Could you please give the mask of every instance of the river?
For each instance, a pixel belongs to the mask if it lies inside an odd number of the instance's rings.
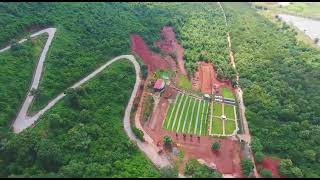
[[[285,22],[289,24],[293,24],[296,27],[303,32],[313,40],[315,40],[317,37],[319,40],[317,44],[320,48],[320,22],[319,20],[315,20],[308,18],[296,16],[284,14],[279,14],[279,17]]]

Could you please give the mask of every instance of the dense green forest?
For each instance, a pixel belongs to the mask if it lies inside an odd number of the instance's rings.
[[[188,16],[177,18],[175,25],[178,37],[182,44],[185,49],[185,54],[186,66],[190,73],[194,73],[197,69],[197,62],[200,61],[213,62],[216,66],[218,74],[220,79],[228,79],[235,80],[236,75],[234,70],[232,66],[230,65],[228,45],[226,40],[227,36],[227,28],[225,24],[223,13],[220,7],[215,3],[202,3],[201,6],[184,6],[183,8],[188,14]]]
[[[246,107],[246,116],[249,122],[250,129],[255,140],[262,144],[263,150],[266,154],[275,155],[285,159],[291,159],[294,165],[301,169],[304,177],[320,177],[320,112],[319,103],[320,97],[319,93],[320,87],[320,50],[308,46],[297,41],[295,37],[296,33],[286,25],[278,26],[258,14],[245,3],[224,3],[230,24],[232,44],[238,69],[240,76],[240,84],[244,91],[244,100]]]
[[[9,176],[14,177],[18,175],[25,177],[159,177],[159,172],[153,164],[146,159],[143,154],[129,139],[123,129],[123,121],[124,109],[131,94],[135,80],[135,72],[132,64],[127,61],[120,61],[112,65],[92,80],[79,89],[73,90],[69,90],[65,99],[59,103],[44,116],[40,119],[39,123],[35,128],[27,130],[18,135],[13,135],[2,141],[1,146],[0,177]]]
[[[221,10],[216,3],[0,3],[0,48],[6,46],[13,38],[18,39],[47,27],[56,27],[57,31],[46,60],[44,73],[40,85],[40,89],[31,111],[37,111],[55,96],[111,58],[123,54],[130,54],[130,34],[139,33],[152,48],[154,40],[159,40],[162,27],[166,25],[173,25],[179,40],[185,49],[186,66],[191,74],[195,69],[198,60],[215,62],[220,77],[234,79],[235,73],[229,63],[226,36],[226,30],[230,29],[233,49],[240,77],[240,84],[244,91],[244,99],[246,107],[246,114],[255,144],[261,144],[264,154],[289,159],[300,169],[305,177],[320,177],[320,111],[319,107],[320,71],[320,51],[298,42],[295,37],[296,33],[287,26],[277,26],[258,14],[245,3],[223,3],[230,26],[226,28]],[[8,126],[22,103],[32,78],[32,73],[46,38],[45,36],[26,42],[20,46],[0,55],[0,73],[7,76],[0,76],[0,125],[1,129],[0,158],[0,176],[55,177],[63,176],[70,177],[159,177],[160,173],[129,140],[124,131],[122,123],[123,110],[127,102],[134,84],[134,72],[132,66],[125,62],[114,64],[102,74],[78,90],[68,90],[68,96],[45,115],[37,126],[18,135],[8,133]]]
[[[130,47],[130,35],[134,33],[140,33],[148,42],[152,42],[159,38],[161,28],[167,23],[170,16],[167,11],[156,9],[142,3],[43,3],[0,3],[0,25],[2,29],[0,36],[0,46],[3,46],[13,38],[17,38],[28,33],[27,29],[38,30],[47,27],[57,27],[56,35],[49,52],[45,66],[45,72],[39,87],[39,93],[32,108],[32,112],[38,110],[45,105],[49,100],[82,77],[95,69],[101,64],[115,56],[122,54],[128,54],[131,52]]]
[[[47,37],[46,34],[23,44],[17,44],[11,49],[0,54],[0,60],[1,63],[0,68],[0,73],[1,71],[0,82],[1,86],[0,87],[0,124],[1,132],[6,132],[9,128],[11,121],[15,116],[28,91],[32,77],[32,73],[35,68],[39,56],[46,41]],[[1,133],[0,137],[2,137]]]
[[[123,108],[118,108],[125,105],[128,97],[122,94],[129,93],[133,83],[119,84],[117,78],[110,80],[90,82],[86,88],[75,91],[68,90],[65,102],[61,102],[46,114],[35,128],[17,135],[8,132],[8,126],[15,115],[22,102],[31,80],[33,70],[46,38],[42,37],[34,42],[25,42],[17,52],[22,51],[23,57],[28,57],[26,62],[14,51],[0,56],[5,63],[0,72],[12,75],[12,76],[1,77],[1,90],[6,93],[2,94],[1,113],[0,120],[3,131],[1,138],[0,152],[1,156],[1,176],[45,176],[54,177],[61,176],[94,177],[99,176],[128,177],[143,176],[156,177],[160,174],[127,139],[121,123]],[[0,3],[0,25],[2,29],[0,36],[0,48],[8,45],[13,38],[20,39],[32,33],[47,27],[56,27],[57,31],[46,60],[44,72],[31,112],[37,111],[56,95],[109,59],[120,54],[130,54],[130,35],[137,33],[143,36],[149,46],[153,47],[153,42],[160,39],[160,31],[164,25],[173,25],[179,33],[183,30],[193,33],[196,14],[193,9],[196,4],[197,12],[204,11],[201,15],[203,29],[210,26],[209,17],[218,17],[219,13],[216,8],[213,12],[204,4],[174,3],[170,4],[164,3]],[[192,48],[191,45],[196,42],[185,34],[181,38],[188,51],[193,52],[193,58],[187,58],[188,64],[195,63],[197,57],[202,57],[203,52]],[[211,35],[222,35],[223,29],[211,27],[213,30]],[[211,38],[210,44],[222,44],[221,37],[217,43],[214,36],[207,36]],[[118,68],[113,72],[124,72]],[[181,7],[188,8],[188,12],[184,11]],[[49,147],[50,151],[46,152],[45,147]],[[206,46],[205,41],[202,41],[202,46]],[[204,12],[210,12],[209,16]],[[4,85],[10,82],[10,86]],[[99,95],[104,97],[98,99]]]

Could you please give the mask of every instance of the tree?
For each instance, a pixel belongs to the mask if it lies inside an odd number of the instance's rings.
[[[146,79],[146,78],[148,74],[148,68],[144,63],[141,67],[142,73],[142,78],[145,79]]]
[[[44,139],[37,144],[37,160],[41,166],[42,167],[47,170],[50,171],[57,171],[59,167],[62,162],[62,153],[59,147],[51,141]]]
[[[244,176],[249,176],[250,173],[253,172],[253,166],[254,168],[253,163],[250,159],[244,159],[241,164],[242,166],[242,171]]]
[[[79,117],[80,122],[85,123],[85,122],[89,122],[91,117],[91,115],[90,111],[86,109],[82,109],[80,112]]]
[[[313,150],[305,150],[304,153],[305,157],[311,161],[313,161],[313,163],[316,159],[316,152]]]
[[[17,51],[17,50],[21,49],[21,44],[19,43],[18,42],[16,39],[13,39],[11,42],[11,48],[13,51]]]
[[[60,172],[62,173],[63,177],[81,178],[85,172],[85,169],[86,165],[82,161],[72,160],[68,163],[68,164],[62,167],[61,168]]]
[[[187,164],[185,170],[185,174],[189,176],[192,176],[192,178],[221,178],[222,176],[219,172],[213,169],[212,169],[205,165],[201,164],[196,160],[195,159],[191,159]]]
[[[302,173],[301,169],[297,168],[299,167],[294,166],[291,160],[289,159],[285,159],[281,161],[279,167],[279,171],[282,176],[287,177],[295,178],[296,177],[303,177],[303,173]]]
[[[255,153],[255,159],[258,163],[262,163],[264,159],[264,154],[260,151],[259,151]]]
[[[61,128],[61,122],[62,124],[61,118],[59,114],[49,114],[48,117],[49,124],[49,128],[52,130],[59,128]]]
[[[169,136],[164,136],[163,141],[165,145],[170,146],[172,145],[172,141],[173,142],[171,137]]]
[[[132,130],[135,135],[139,140],[144,141],[146,141],[144,139],[144,135],[143,131],[135,127],[133,127]]]
[[[264,150],[263,149],[263,147],[259,139],[255,137],[254,137],[252,141],[251,145],[253,152],[256,152]]]
[[[286,177],[290,177],[291,173],[290,168],[294,167],[293,166],[293,164],[291,160],[289,159],[284,159],[280,162],[279,167],[279,171],[281,175]]]
[[[263,169],[262,171],[261,169],[260,175],[265,178],[272,178],[273,176],[272,171],[271,170]]]
[[[67,89],[65,93],[66,95],[65,102],[66,100],[67,105],[68,105],[74,108],[80,108],[80,100],[78,95],[76,89],[72,88],[68,88],[70,89]]]
[[[301,169],[300,169],[297,167],[292,167],[290,170],[292,174],[291,178],[292,177],[297,178],[302,178],[303,176]]]
[[[219,142],[216,142],[212,143],[212,144],[211,148],[216,151],[218,151],[220,148],[220,143]]]
[[[160,177],[163,178],[177,178],[179,173],[177,167],[164,167],[160,169]]]

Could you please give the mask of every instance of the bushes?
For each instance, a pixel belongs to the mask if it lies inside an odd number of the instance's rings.
[[[163,167],[165,168],[161,168],[160,171],[160,177],[163,178],[177,178],[179,173],[179,172],[177,167]]]
[[[144,139],[144,135],[143,131],[142,131],[139,129],[135,127],[133,127],[132,130],[135,135],[139,140],[144,141],[146,141]]]
[[[152,96],[151,95],[147,96],[147,97],[144,104],[143,113],[143,119],[144,121],[148,121],[150,118],[152,114],[154,106],[154,100]]]
[[[248,177],[253,171],[253,166],[254,168],[253,162],[249,159],[244,159],[244,161],[243,159],[241,163],[242,169],[242,173],[243,175]]]
[[[272,171],[271,170],[263,169],[260,173],[261,176],[265,178],[272,178],[273,176]]]
[[[255,155],[255,159],[258,163],[262,163],[264,159],[264,154],[263,153],[259,151],[260,152],[256,152]]]
[[[205,165],[200,164],[197,160],[193,159],[191,161],[190,159],[185,168],[185,174],[189,176],[192,176],[192,178],[222,178],[222,177],[221,173],[208,167]]]
[[[218,151],[220,148],[220,143],[218,142],[213,142],[211,148],[216,151]]]
[[[281,176],[293,178],[298,178],[296,177],[300,178],[303,177],[302,171],[298,167],[294,166],[291,160],[289,159],[283,159],[280,163],[279,167],[279,171],[281,175]]]

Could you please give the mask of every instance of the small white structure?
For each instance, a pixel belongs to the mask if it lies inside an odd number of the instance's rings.
[[[224,115],[223,115],[220,117],[224,120],[226,120],[226,116]]]
[[[208,94],[204,94],[204,98],[208,100],[211,100],[211,96]]]

